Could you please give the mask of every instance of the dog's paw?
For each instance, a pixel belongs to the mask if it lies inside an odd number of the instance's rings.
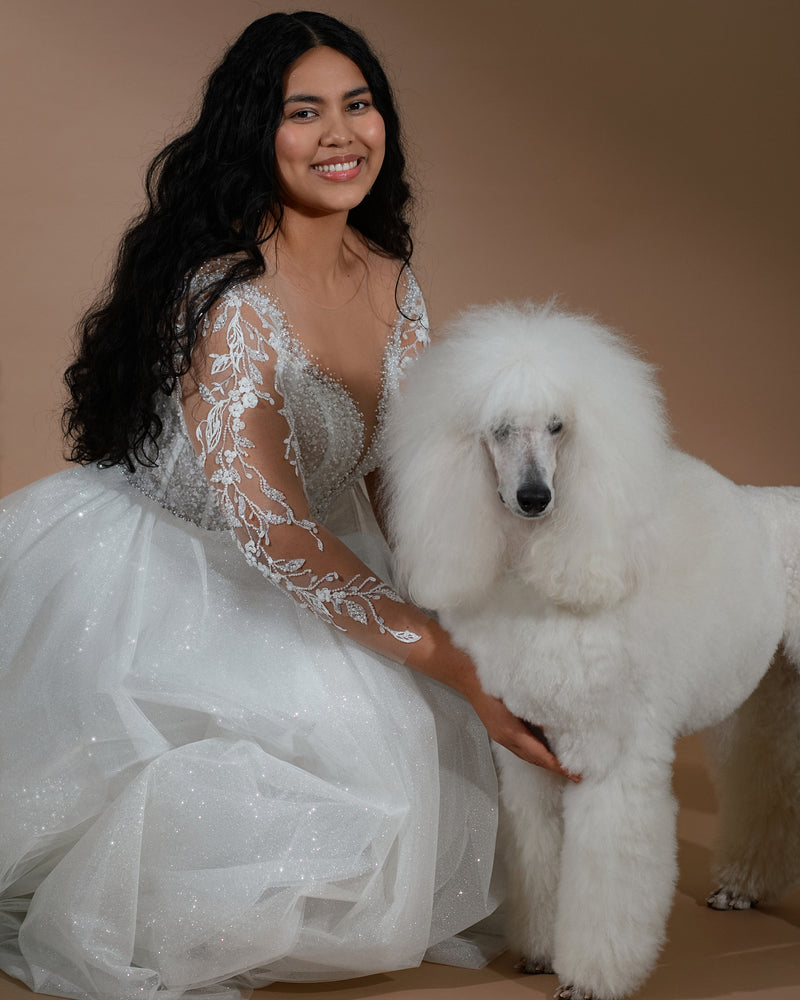
[[[514,966],[515,970],[523,973],[527,975],[553,974],[554,970],[549,962],[533,958],[528,958],[524,956]]]
[[[717,910],[741,910],[748,909],[757,905],[758,900],[750,896],[742,895],[729,888],[721,887],[712,892],[706,899],[706,902],[709,907]]]
[[[555,1000],[592,1000],[594,995],[592,990],[587,990],[573,985],[559,986],[554,994]]]

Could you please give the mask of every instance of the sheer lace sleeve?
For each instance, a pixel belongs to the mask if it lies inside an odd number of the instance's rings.
[[[411,269],[407,265],[401,274],[400,279],[402,294],[400,305],[400,317],[395,342],[398,348],[397,367],[400,376],[430,345],[429,324],[425,302],[421,290]]]
[[[335,536],[311,517],[301,478],[294,437],[286,415],[281,378],[283,360],[271,319],[233,288],[216,304],[206,321],[194,368],[184,380],[182,402],[188,430],[224,515],[248,563],[333,627],[351,633],[354,639],[399,661],[405,660],[404,645],[416,642],[426,617],[380,580]]]

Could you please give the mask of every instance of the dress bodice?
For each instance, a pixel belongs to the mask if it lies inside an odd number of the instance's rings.
[[[402,295],[395,324],[388,331],[380,365],[377,413],[369,440],[365,418],[348,386],[309,355],[274,294],[253,280],[228,289],[207,314],[198,346],[197,406],[190,415],[184,412],[178,392],[160,402],[158,411],[163,425],[157,466],[138,466],[127,476],[140,490],[176,514],[206,529],[230,529],[246,561],[308,609],[340,630],[362,625],[362,638],[380,651],[388,651],[392,643],[414,643],[420,637],[410,625],[417,619],[387,583],[376,576],[339,540],[337,529],[324,523],[333,503],[380,463],[384,442],[384,425],[390,399],[398,386],[403,370],[428,342],[427,323],[422,296],[408,268],[401,275]]]
[[[266,342],[274,353],[274,392],[267,393],[274,406],[278,405],[286,423],[286,458],[301,478],[312,518],[322,522],[334,501],[357,481],[381,464],[386,408],[399,383],[403,369],[428,341],[427,317],[420,288],[410,271],[403,274],[404,290],[397,318],[386,344],[381,372],[377,422],[370,441],[366,438],[365,419],[350,391],[337,376],[320,366],[303,347],[276,296],[250,283],[231,289],[224,297],[224,319],[235,328],[241,327],[243,307],[250,307],[261,321]],[[218,494],[206,475],[183,418],[179,392],[159,399],[155,408],[162,423],[157,464],[151,467],[140,464],[125,475],[144,493],[179,516],[209,530],[223,530],[233,525],[219,507]],[[227,393],[229,414],[236,418],[253,403],[250,383],[239,380],[237,387]]]

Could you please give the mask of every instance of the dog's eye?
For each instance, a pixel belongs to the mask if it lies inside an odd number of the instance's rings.
[[[548,425],[548,431],[553,435],[558,434],[563,428],[563,423],[558,417],[552,417]]]
[[[509,436],[511,431],[511,425],[506,423],[494,428],[493,433],[495,440],[500,441],[506,440]]]

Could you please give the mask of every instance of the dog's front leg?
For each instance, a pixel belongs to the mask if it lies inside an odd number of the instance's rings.
[[[577,1000],[590,996],[597,1000],[615,1000],[631,993],[652,969],[663,941],[677,873],[675,822],[677,807],[671,792],[671,747],[663,760],[643,759],[630,751],[612,773],[601,779],[585,774],[581,785],[568,785],[564,791],[564,836],[558,897],[554,965],[566,995]]]
[[[520,952],[522,958],[520,966],[527,973],[548,973],[553,971],[553,951],[557,893],[562,837],[562,793],[564,779],[527,763],[501,747],[495,750],[500,769],[502,817],[500,831],[501,845],[508,876],[506,935],[510,947]]]

